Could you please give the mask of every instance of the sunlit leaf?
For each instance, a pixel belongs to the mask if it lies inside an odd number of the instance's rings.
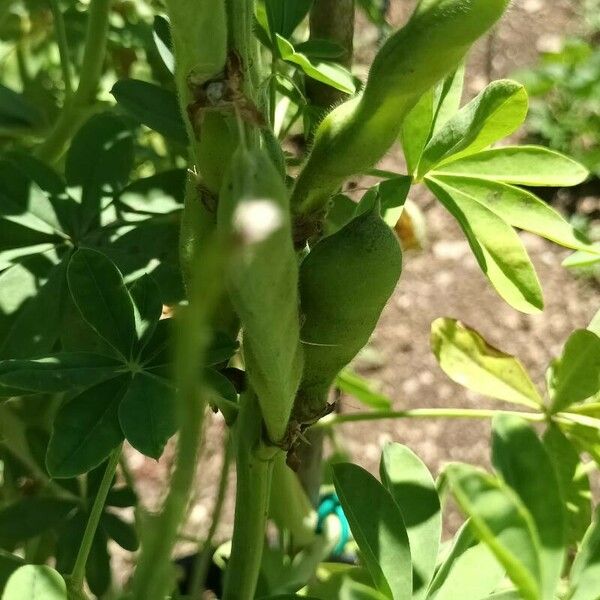
[[[527,372],[518,359],[495,348],[489,344],[475,331],[453,319],[443,318],[433,322],[431,332],[431,346],[440,366],[449,377],[458,383],[478,393],[514,403],[538,409],[543,405],[543,401]]]

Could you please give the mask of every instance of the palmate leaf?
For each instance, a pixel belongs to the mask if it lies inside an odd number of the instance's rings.
[[[433,177],[426,177],[426,183],[429,188],[445,207],[455,218],[463,230],[480,267],[501,297],[516,309],[528,314],[536,314],[543,309],[543,296],[538,277],[520,238],[513,229],[505,220],[476,197]]]
[[[434,481],[428,469],[416,455],[408,448],[399,444],[389,444],[384,449],[380,465],[380,474],[382,482],[391,494],[401,511],[409,540],[413,574],[413,599],[418,600],[425,597],[429,583],[435,570],[442,529],[442,519],[440,502]]]
[[[565,559],[566,523],[558,479],[552,462],[542,443],[528,423],[523,418],[501,415],[493,420],[492,459],[495,468],[501,475],[504,480],[518,495],[531,514],[539,535],[542,598],[552,600],[562,572]]]
[[[454,381],[478,393],[502,400],[538,409],[543,406],[543,400],[525,369],[518,359],[493,347],[475,331],[454,319],[442,318],[433,322],[431,330],[431,344],[433,352],[441,368]]]
[[[154,280],[150,275],[146,274],[135,281],[130,290],[134,305],[135,326],[138,344],[138,355],[152,337],[162,313],[162,304],[160,295],[160,291]]]
[[[490,550],[506,570],[507,575],[519,590],[524,600],[540,600],[541,590],[540,543],[532,517],[516,494],[497,478],[477,468],[460,464],[450,464],[445,471],[452,492],[460,508],[470,519],[470,526],[479,540],[487,545]]]
[[[377,589],[392,600],[404,600],[411,597],[413,585],[409,540],[400,509],[389,492],[369,473],[356,465],[341,463],[333,466],[333,479],[337,493],[366,566]]]

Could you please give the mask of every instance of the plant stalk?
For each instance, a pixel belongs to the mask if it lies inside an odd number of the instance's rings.
[[[86,566],[89,555],[104,508],[107,496],[111,488],[112,483],[120,458],[122,450],[122,443],[113,451],[109,457],[105,471],[92,506],[84,534],[69,581],[69,587],[71,591],[77,594],[82,594]]]
[[[240,401],[240,411],[235,425],[237,473],[236,503],[231,553],[226,572],[224,591],[222,600],[253,600],[259,575],[264,543],[273,467],[273,458],[258,456],[262,437],[262,418],[258,401],[254,393],[250,391],[244,394]]]
[[[60,61],[66,96],[67,98],[71,96],[73,92],[72,73],[72,68],[69,56],[68,44],[64,19],[57,0],[49,0],[50,6],[53,16],[55,30],[58,49],[59,51]]]
[[[193,570],[193,576],[190,588],[190,596],[192,600],[201,599],[203,594],[211,558],[212,558],[212,543],[222,516],[222,511],[227,492],[230,466],[233,456],[234,445],[231,437],[228,433],[224,445],[224,455],[219,480],[217,495],[213,509],[212,520],[203,548],[199,552],[198,557]]]
[[[178,531],[187,509],[195,475],[207,398],[201,386],[201,366],[212,334],[211,322],[216,305],[220,299],[224,284],[222,276],[229,254],[215,236],[205,241],[195,258],[196,270],[189,293],[189,306],[181,310],[177,318],[179,322],[177,341],[176,360],[177,403],[179,434],[175,469],[172,475],[168,492],[161,514],[153,518],[146,535],[142,540],[142,550],[133,581],[133,598],[137,600],[164,600],[174,584],[174,572],[171,560],[171,553],[178,536]]]
[[[432,409],[415,409],[403,411],[375,411],[360,413],[337,414],[326,417],[312,427],[330,429],[343,423],[392,419],[440,418],[449,419],[491,419],[498,415],[504,415],[517,416],[532,422],[543,422],[547,420],[547,415],[543,413],[538,413],[488,409],[430,408]]]
[[[38,148],[36,154],[38,158],[49,163],[53,163],[62,155],[66,146],[84,120],[95,100],[96,93],[101,75],[106,52],[109,10],[111,0],[91,0],[88,21],[80,79],[76,90],[71,96],[66,98],[63,108],[54,126],[46,140]]]

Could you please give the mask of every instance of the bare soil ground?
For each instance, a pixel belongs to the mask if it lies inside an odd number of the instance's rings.
[[[430,322],[441,316],[458,318],[480,331],[494,345],[519,357],[542,386],[545,368],[574,328],[585,327],[600,305],[600,293],[596,284],[576,278],[559,265],[567,253],[553,245],[531,235],[522,235],[545,289],[546,309],[542,315],[530,316],[517,313],[496,296],[476,265],[467,243],[452,218],[423,190],[416,190],[412,197],[424,211],[427,223],[428,247],[420,253],[406,253],[402,280],[384,313],[368,349],[357,363],[358,370],[380,384],[382,390],[392,398],[396,409],[424,407],[487,407],[495,404],[465,390],[448,379],[437,366],[429,347]],[[516,0],[494,36],[491,48],[488,40],[483,40],[471,54],[466,96],[473,96],[492,78],[507,77],[517,68],[535,63],[539,50],[551,46],[564,35],[579,30],[578,0]],[[340,431],[345,445],[355,461],[373,471],[377,468],[382,444],[392,440],[407,444],[437,473],[444,462],[457,460],[482,465],[488,464],[489,424],[485,422],[437,420],[416,420],[343,425]],[[207,426],[206,441],[198,471],[196,495],[185,531],[192,537],[201,538],[208,528],[221,460],[222,422],[215,416]],[[146,506],[159,506],[171,464],[172,451],[157,463],[129,451],[128,459]],[[377,33],[361,19],[356,45],[359,62],[367,63],[376,45]],[[411,0],[392,0],[391,21],[400,25],[415,3]],[[232,488],[217,538],[223,540],[230,534],[232,515]],[[402,164],[399,152],[392,152],[384,161],[384,168],[401,171]],[[343,411],[361,410],[356,400],[343,398]]]

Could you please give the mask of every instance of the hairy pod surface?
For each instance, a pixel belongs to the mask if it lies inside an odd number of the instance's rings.
[[[292,198],[292,209],[295,215],[322,215],[329,198],[341,185],[345,179],[373,166],[398,138],[404,118],[424,93],[439,81],[456,69],[473,43],[482,36],[502,15],[511,0],[422,0],[407,24],[387,40],[375,58],[364,90],[360,95],[337,107],[323,120],[316,132],[314,145],[307,161],[296,182]]]
[[[234,154],[230,168],[225,178],[218,206],[218,227],[223,234],[231,237],[240,249],[229,274],[229,290],[231,300],[244,328],[243,347],[248,377],[258,397],[269,438],[276,443],[284,436],[302,371],[302,351],[299,340],[298,264],[292,241],[289,208],[289,195],[281,177],[264,149],[247,149],[240,147]]]
[[[304,321],[301,332],[305,361],[303,377],[294,408],[294,420],[299,423],[309,423],[322,415],[326,408],[327,392],[337,374],[351,361],[366,344],[374,330],[384,306],[392,294],[401,275],[402,263],[401,249],[395,234],[380,216],[378,205],[355,218],[339,231],[317,243],[300,265],[300,286],[301,308]]]

